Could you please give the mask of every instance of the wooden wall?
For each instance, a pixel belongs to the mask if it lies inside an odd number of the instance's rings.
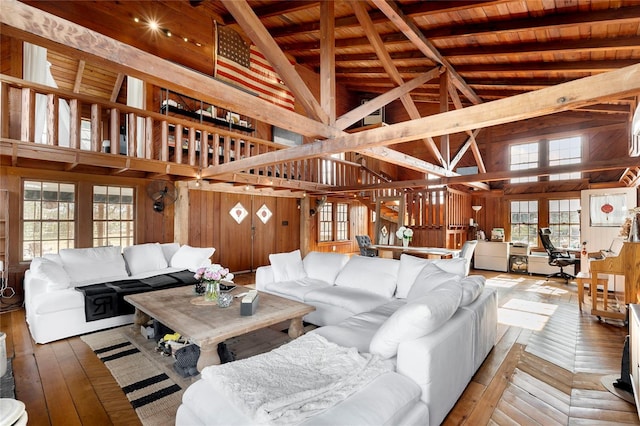
[[[260,266],[269,264],[268,254],[291,251],[300,248],[300,213],[298,199],[239,193],[227,193],[204,190],[189,189],[188,194],[188,245],[217,248],[212,259],[235,272],[254,270]],[[249,215],[239,223],[231,216],[239,202]],[[260,220],[256,213],[264,204],[273,215],[265,224]]]

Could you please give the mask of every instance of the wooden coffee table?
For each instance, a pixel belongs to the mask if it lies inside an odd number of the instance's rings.
[[[144,325],[151,317],[188,339],[200,347],[200,356],[197,363],[198,372],[208,365],[221,364],[217,350],[218,344],[230,338],[238,336],[285,321],[290,320],[288,333],[291,338],[296,338],[303,334],[302,317],[315,310],[315,307],[299,302],[266,293],[260,291],[257,309],[253,316],[240,316],[240,298],[235,298],[229,308],[221,308],[214,304],[194,304],[191,300],[200,301],[204,296],[195,296],[192,285],[124,296],[124,300],[133,305],[136,309],[134,320],[136,326]],[[246,287],[239,286],[231,292],[235,295],[248,291]]]

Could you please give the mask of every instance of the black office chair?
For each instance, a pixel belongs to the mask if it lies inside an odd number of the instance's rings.
[[[575,265],[579,263],[580,259],[573,257],[568,253],[566,251],[555,248],[550,239],[551,231],[549,228],[540,228],[539,233],[543,245],[548,255],[548,265],[560,267],[560,271],[553,274],[547,275],[547,279],[556,277],[563,278],[567,284],[570,279],[576,278],[562,269],[570,265]]]
[[[358,235],[354,238],[356,238],[360,251],[360,256],[373,257],[378,257],[378,251],[369,247],[371,244],[371,238],[367,235]]]

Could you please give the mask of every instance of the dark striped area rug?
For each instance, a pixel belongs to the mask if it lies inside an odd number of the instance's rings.
[[[121,329],[117,328],[82,336],[81,338],[96,354],[104,363],[125,393],[136,412],[142,423],[149,426],[168,425],[174,425],[177,409],[180,404],[184,390],[178,385],[126,338]]]

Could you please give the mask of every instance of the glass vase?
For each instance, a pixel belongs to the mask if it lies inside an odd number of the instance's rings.
[[[215,302],[217,301],[219,293],[219,282],[217,281],[207,281],[204,297],[206,301]]]

